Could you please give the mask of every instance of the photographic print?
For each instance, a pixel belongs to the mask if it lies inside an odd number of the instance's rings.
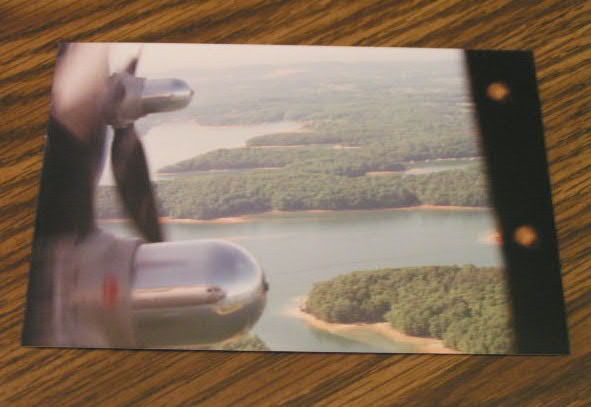
[[[563,353],[568,351],[560,278],[541,128],[521,135],[538,143],[514,158],[491,144],[505,135],[507,151],[520,151],[520,137],[513,137],[512,118],[490,119],[506,109],[539,108],[533,72],[532,85],[496,79],[479,92],[478,80],[486,77],[485,69],[474,70],[480,55],[449,49],[182,44],[79,44],[63,44],[57,57],[31,272],[24,343],[30,346],[269,351],[474,354]],[[520,170],[500,176],[497,168],[511,169],[513,158],[529,163],[529,153],[541,159],[542,199],[526,200],[529,182],[519,183]],[[550,232],[531,220],[523,221],[512,208],[513,199],[530,202],[529,208]],[[542,324],[534,310],[541,303],[550,308],[548,332],[538,334],[532,320]],[[481,62],[496,77],[494,58],[486,53]],[[504,187],[520,187],[519,196],[502,192]],[[534,95],[534,100],[520,98],[521,87]],[[536,276],[537,262],[548,266]],[[523,284],[524,275],[531,275],[531,284]]]

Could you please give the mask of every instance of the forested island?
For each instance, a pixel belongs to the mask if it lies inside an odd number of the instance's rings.
[[[511,353],[516,349],[512,332],[510,307],[504,271],[499,268],[466,266],[434,266],[358,271],[315,284],[305,302],[304,311],[326,322],[351,324],[387,322],[395,329],[412,336],[437,338],[442,340],[445,346],[466,353]]]
[[[290,149],[275,148],[271,149],[253,148],[220,149],[209,152],[164,168],[160,172],[167,173],[181,173],[189,171],[198,171],[282,168],[304,169],[344,176],[361,176],[371,171],[403,171],[405,168],[396,157],[394,152],[380,148],[347,150],[341,149],[322,148],[315,146],[304,146]]]
[[[401,171],[405,169],[403,163],[409,161],[474,157],[478,155],[474,141],[459,137],[451,137],[434,141],[421,138],[411,139],[406,138],[396,141],[397,137],[391,136],[378,138],[372,137],[357,141],[353,144],[347,143],[340,137],[336,143],[317,143],[325,134],[291,133],[285,139],[281,133],[247,139],[247,147],[230,149],[218,149],[160,169],[164,173],[177,173],[201,171],[267,168],[281,168],[297,164],[307,167],[313,165],[327,172],[345,176],[360,176],[370,171]],[[256,141],[256,147],[250,145],[261,137],[268,143],[263,145],[261,140]],[[289,145],[281,143],[287,140],[291,140]]]

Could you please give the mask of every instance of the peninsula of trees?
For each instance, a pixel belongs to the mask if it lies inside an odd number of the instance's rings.
[[[156,186],[160,215],[177,218],[210,219],[271,211],[372,209],[410,207],[424,204],[428,205],[480,207],[489,205],[485,180],[479,169],[455,170],[419,175],[407,175],[393,174],[378,176],[346,177],[318,171],[314,166],[271,171],[252,171],[245,173],[222,173],[187,176],[160,183]],[[121,211],[115,187],[99,187],[97,198],[97,214],[99,218],[118,218],[126,216]]]
[[[393,328],[413,336],[441,338],[445,346],[467,353],[512,353],[515,349],[507,287],[503,269],[465,265],[461,266],[435,266],[361,271],[339,276],[331,280],[315,284],[307,299],[304,311],[309,313],[327,322],[344,323],[364,323],[389,322]]]

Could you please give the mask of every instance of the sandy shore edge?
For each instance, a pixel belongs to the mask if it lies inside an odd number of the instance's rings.
[[[452,211],[482,211],[491,209],[486,207],[452,206],[423,205],[414,206],[389,208],[365,209],[328,210],[323,209],[295,211],[281,211],[277,210],[245,215],[207,219],[178,218],[168,217],[160,217],[160,222],[164,224],[227,224],[246,223],[271,215],[280,215],[300,213],[307,213],[311,214],[320,213],[345,212],[389,211],[431,210]],[[129,220],[125,218],[99,218],[98,221],[102,223],[124,223]]]
[[[303,320],[304,322],[313,327],[333,334],[340,335],[348,331],[361,328],[380,335],[397,342],[403,342],[414,345],[419,353],[446,354],[460,354],[460,352],[445,346],[442,340],[434,338],[421,337],[411,336],[395,329],[387,322],[375,323],[357,323],[353,324],[333,323],[324,321],[304,311],[302,304],[305,304],[305,297],[297,298],[297,304],[286,310],[287,315]]]

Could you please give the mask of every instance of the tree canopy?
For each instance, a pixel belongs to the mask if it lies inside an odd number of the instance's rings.
[[[364,322],[370,323],[387,321],[396,329],[413,336],[441,338],[446,346],[468,353],[509,353],[515,350],[509,301],[504,271],[499,268],[465,266],[433,266],[359,271],[337,277],[331,280],[315,284],[307,299],[304,310],[327,322],[350,323]]]
[[[488,206],[488,198],[486,184],[480,171],[476,168],[469,170],[454,170],[422,175],[403,175],[395,173],[383,176],[370,176],[348,177],[324,172],[322,168],[298,164],[283,170],[269,171],[262,170],[245,173],[223,173],[186,176],[159,183],[156,187],[161,215],[179,218],[206,219],[257,213],[273,210],[289,211],[304,210],[335,210],[409,207],[423,204],[469,206]],[[101,218],[123,217],[114,187],[100,187],[97,196],[97,215]]]

